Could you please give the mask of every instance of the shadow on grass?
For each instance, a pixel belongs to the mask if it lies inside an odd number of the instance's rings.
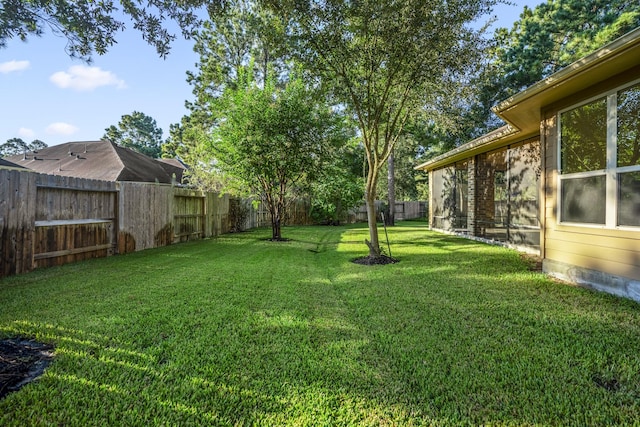
[[[422,228],[396,229],[391,233],[392,247],[402,263],[368,268],[348,262],[361,253],[366,228],[286,229],[290,242],[276,245],[261,241],[261,231],[130,255],[36,274],[22,285],[12,278],[12,286],[0,289],[3,311],[0,315],[0,335],[25,335],[56,344],[57,359],[40,381],[0,402],[0,424],[27,424],[34,420],[51,424],[127,424],[152,423],[180,424],[349,425],[420,424],[551,424],[574,425],[631,424],[640,416],[638,376],[640,372],[640,317],[637,304],[553,283],[526,269],[526,264],[512,251],[429,232]]]

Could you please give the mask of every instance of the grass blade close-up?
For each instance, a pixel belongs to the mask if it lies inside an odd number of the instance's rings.
[[[350,261],[365,254],[366,226],[283,228],[284,242],[269,242],[270,230],[263,229],[36,271],[0,280],[0,338],[30,339],[53,346],[53,359],[41,377],[0,400],[0,425],[266,425],[630,425],[640,421],[640,309],[636,302],[560,283],[530,269],[530,263],[517,252],[429,231],[423,222],[405,222],[388,229],[391,248],[399,263],[381,266],[361,266]]]

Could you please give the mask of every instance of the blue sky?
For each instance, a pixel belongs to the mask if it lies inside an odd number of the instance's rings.
[[[167,138],[170,124],[179,122],[182,116],[187,113],[184,102],[192,99],[191,88],[186,81],[186,72],[194,69],[199,57],[192,51],[193,42],[179,38],[173,43],[171,52],[165,60],[159,58],[153,47],[142,40],[140,33],[132,29],[128,29],[117,37],[118,43],[102,56],[95,55],[91,64],[69,58],[64,51],[66,40],[49,33],[39,38],[34,37],[25,42],[10,40],[6,48],[0,50],[0,143],[17,136],[28,143],[38,138],[51,146],[70,141],[99,140],[104,134],[106,128],[119,122],[122,115],[140,111],[155,119]],[[525,6],[533,7],[544,0],[521,0],[515,5],[500,5],[493,11],[499,21],[494,25],[510,28]]]

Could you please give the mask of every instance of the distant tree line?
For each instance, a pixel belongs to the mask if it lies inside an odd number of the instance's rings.
[[[32,143],[27,143],[20,138],[11,138],[4,143],[0,145],[0,157],[12,156],[13,155],[22,154],[26,152],[34,152],[49,146],[46,143],[40,140],[36,139],[31,142]]]

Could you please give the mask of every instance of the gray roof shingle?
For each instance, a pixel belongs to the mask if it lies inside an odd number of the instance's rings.
[[[79,142],[70,142],[45,148],[34,152],[6,157],[7,160],[21,166],[41,173],[111,181],[127,181],[171,183],[174,173],[177,181],[181,182],[184,167],[162,162],[127,148],[123,148],[109,141],[81,141]]]

